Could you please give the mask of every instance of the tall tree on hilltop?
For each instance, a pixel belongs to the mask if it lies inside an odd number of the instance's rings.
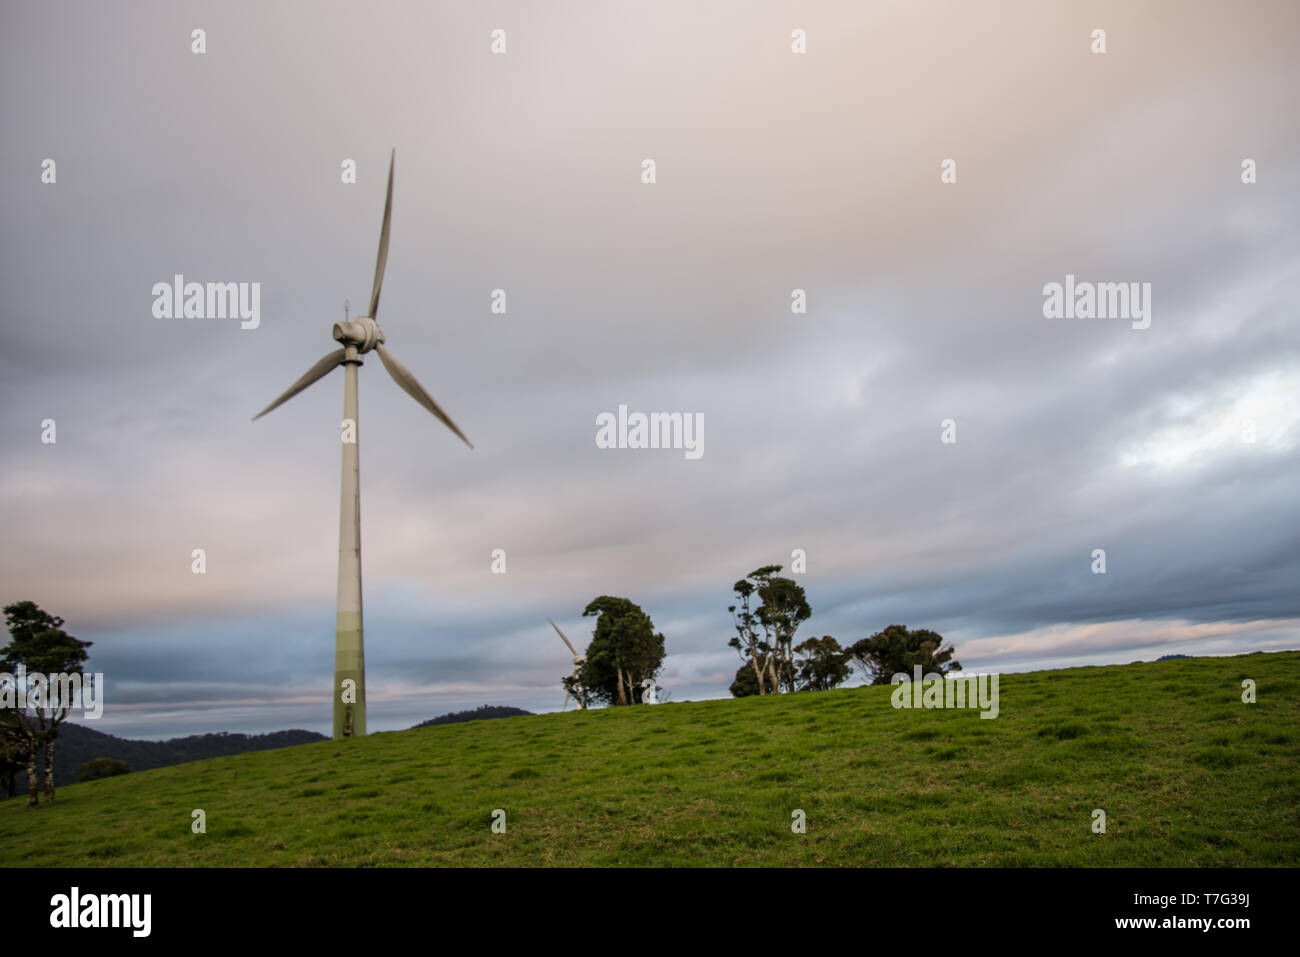
[[[84,675],[82,666],[92,642],[78,640],[63,631],[64,620],[46,613],[30,600],[7,605],[4,610],[11,641],[0,653],[0,669],[9,673],[11,685],[17,685],[20,666],[24,672],[21,691],[27,696],[26,707],[13,709],[18,722],[5,728],[16,735],[26,749],[29,807],[38,804],[37,773],[38,756],[43,753],[45,769],[45,799],[54,801],[54,751],[59,725],[67,716],[72,704],[68,694],[69,684],[60,680],[61,694],[54,695],[54,681],[70,675]],[[10,687],[16,698],[17,687]],[[52,698],[56,707],[49,707]]]
[[[597,616],[593,637],[587,649],[578,681],[591,699],[613,705],[626,705],[642,703],[643,681],[657,677],[665,655],[665,640],[663,635],[655,632],[652,620],[639,606],[627,599],[609,596],[599,596],[584,609],[584,616]]]
[[[762,566],[733,585],[738,601],[727,608],[733,617],[737,633],[727,643],[739,652],[743,662],[753,670],[759,695],[795,690],[795,676],[793,638],[798,626],[812,614],[803,588],[790,579],[777,577],[782,565]]]
[[[768,662],[770,686],[789,692],[795,691],[794,635],[800,624],[812,614],[803,588],[790,578],[772,577],[757,590],[762,603],[757,613],[769,635],[775,654]]]
[[[771,565],[757,569],[732,585],[738,601],[728,607],[728,612],[732,614],[737,634],[730,638],[728,644],[739,652],[743,667],[748,666],[753,672],[753,682],[741,681],[739,673],[733,687],[733,695],[737,686],[747,694],[767,694],[766,678],[768,658],[773,652],[767,641],[757,614],[751,604],[759,585],[781,570],[781,566]]]
[[[961,670],[960,662],[951,660],[956,650],[950,645],[944,648],[942,635],[926,629],[910,631],[904,625],[894,624],[869,637],[861,639],[850,646],[849,653],[860,664],[869,683],[875,685],[888,684],[894,674],[904,673],[912,677],[915,665],[920,665],[924,674],[942,674]]]

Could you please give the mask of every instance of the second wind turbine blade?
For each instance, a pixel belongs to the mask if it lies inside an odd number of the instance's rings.
[[[320,360],[287,390],[253,419],[255,421],[311,385],[343,362],[346,356],[346,349],[342,348],[327,355]]]
[[[393,169],[395,162],[395,147],[390,157],[390,168],[388,178],[387,193],[374,281],[370,303],[370,310],[368,314],[370,318],[377,318],[377,313],[382,283],[385,269],[389,243],[393,182]]]
[[[548,620],[559,635],[575,658],[578,657],[576,651],[570,641],[558,627],[553,620],[548,618]]]
[[[390,375],[399,386],[447,426],[472,449],[473,446],[461,431],[409,371],[384,345],[379,344],[374,347]]]

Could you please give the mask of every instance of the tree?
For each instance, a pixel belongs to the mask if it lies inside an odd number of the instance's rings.
[[[82,666],[92,642],[77,640],[62,629],[64,619],[47,614],[31,601],[23,601],[4,607],[6,622],[11,638],[9,645],[0,651],[0,669],[10,675],[11,691],[18,692],[20,668],[23,673],[21,689],[27,697],[26,707],[15,707],[16,724],[9,727],[25,748],[29,807],[38,804],[37,763],[40,754],[44,754],[45,776],[44,792],[47,802],[55,800],[54,751],[59,725],[68,715],[73,702],[66,696],[67,682],[60,682],[64,695],[52,695],[54,677],[83,674]]]
[[[791,579],[774,577],[759,587],[758,593],[763,602],[757,613],[760,620],[771,636],[771,642],[775,652],[768,664],[770,686],[787,691],[795,691],[794,635],[800,624],[812,614],[803,588]]]
[[[0,708],[0,797],[7,798],[17,795],[16,774],[27,768],[30,746],[26,736],[23,732],[15,711],[8,708]]]
[[[770,646],[766,641],[757,614],[750,604],[759,586],[780,570],[781,566],[772,565],[759,568],[733,585],[733,590],[739,600],[727,609],[732,614],[737,634],[729,639],[728,645],[737,650],[742,660],[742,668],[747,666],[753,671],[752,692],[761,695],[767,693],[766,682],[767,657],[772,654]],[[747,679],[742,687],[750,687],[752,683]]]
[[[868,638],[861,639],[850,646],[849,652],[862,668],[870,684],[888,684],[895,673],[904,673],[912,677],[915,665],[920,665],[924,674],[942,674],[961,670],[961,663],[951,660],[955,650],[951,645],[944,649],[942,636],[925,629],[910,631],[903,625],[894,624]]]
[[[798,626],[810,616],[811,610],[802,587],[789,578],[776,577],[782,566],[770,565],[758,568],[732,587],[739,601],[727,608],[734,620],[737,634],[729,639],[728,645],[737,650],[742,660],[753,670],[759,694],[775,693],[795,690],[793,638]],[[753,607],[755,597],[760,604]]]
[[[84,782],[129,773],[131,769],[129,763],[121,760],[103,757],[99,757],[83,763],[78,770],[77,777],[77,782]]]
[[[641,703],[644,682],[657,676],[665,656],[664,635],[655,632],[652,620],[639,606],[627,599],[609,596],[599,596],[584,609],[584,616],[597,616],[594,632],[578,677],[578,682],[591,700],[620,705]]]
[[[799,690],[823,691],[832,689],[848,679],[853,672],[849,663],[850,653],[842,648],[833,636],[824,636],[820,638],[808,638],[794,649],[799,656],[796,660]]]

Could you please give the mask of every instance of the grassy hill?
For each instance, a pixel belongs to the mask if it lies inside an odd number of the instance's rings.
[[[1000,717],[983,721],[974,710],[894,710],[887,687],[521,717],[453,724],[208,760],[60,788],[56,804],[28,810],[18,799],[0,804],[0,863],[8,865],[210,866],[399,865],[1002,865],[1160,866],[1297,865],[1300,852],[1300,651],[1002,676]],[[1241,703],[1241,681],[1257,681],[1258,704]],[[191,810],[206,811],[207,834],[191,834]],[[806,811],[807,834],[791,833],[791,812]],[[1105,835],[1090,831],[1095,807],[1108,815]],[[491,833],[492,811],[506,811],[507,833]]]

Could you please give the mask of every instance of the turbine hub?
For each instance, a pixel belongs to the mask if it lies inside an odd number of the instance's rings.
[[[385,337],[373,318],[364,316],[354,320],[334,324],[332,332],[333,338],[343,344],[356,346],[359,354],[363,354],[371,350],[378,344],[385,342]]]

